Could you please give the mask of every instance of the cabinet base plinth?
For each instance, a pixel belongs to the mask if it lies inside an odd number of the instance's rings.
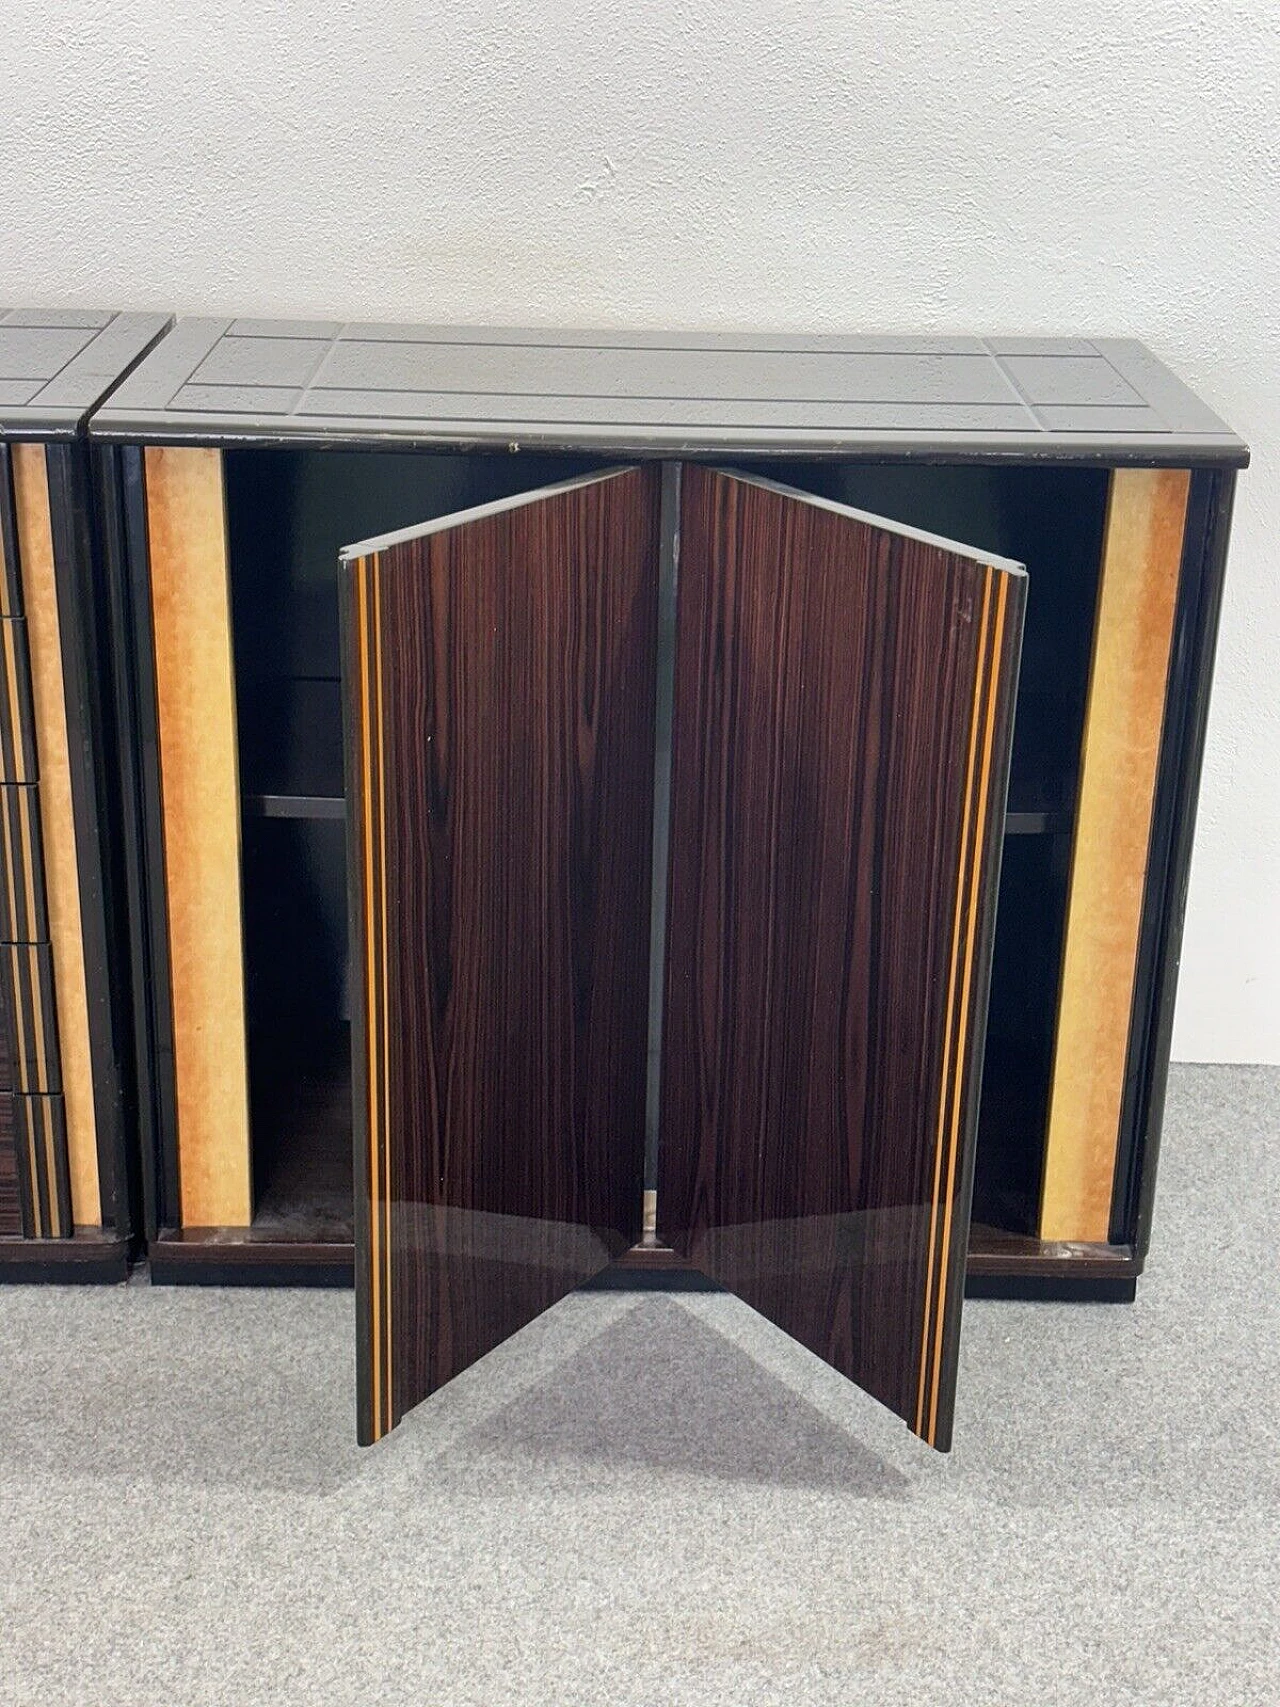
[[[113,1233],[86,1229],[67,1239],[13,1238],[0,1239],[0,1283],[91,1284],[121,1284],[127,1279],[130,1265],[130,1240]]]
[[[150,1282],[160,1285],[346,1287],[353,1285],[354,1252],[351,1241],[295,1238],[243,1228],[163,1229],[148,1251]],[[1068,1244],[1049,1242],[976,1225],[971,1237],[966,1283],[967,1297],[1124,1302],[1132,1302],[1142,1264],[1130,1245]],[[593,1290],[718,1290],[715,1284],[668,1246],[636,1245],[586,1285]],[[81,1243],[77,1241],[13,1241],[0,1245],[0,1279],[17,1277],[5,1273],[6,1252],[39,1249],[41,1266],[58,1254],[50,1248]],[[90,1278],[82,1256],[74,1273],[50,1278]]]
[[[975,1223],[971,1232],[965,1291],[965,1297],[1132,1303],[1143,1261],[1131,1245],[1047,1241]]]
[[[258,1233],[252,1228],[213,1228],[163,1229],[148,1248],[150,1283],[157,1285],[296,1287],[352,1287],[354,1278],[354,1246],[351,1240],[291,1239],[276,1232]]]

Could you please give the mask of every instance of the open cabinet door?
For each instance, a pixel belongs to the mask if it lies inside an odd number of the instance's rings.
[[[589,477],[358,545],[343,553],[356,1174],[359,1436],[376,1441],[414,1404],[606,1265],[638,1236],[644,1149],[660,473],[656,466]]]
[[[679,1252],[902,1416],[928,1443],[949,1448],[985,1015],[1025,581],[1022,567],[760,480],[686,464],[682,477],[658,1200],[659,1231]]]

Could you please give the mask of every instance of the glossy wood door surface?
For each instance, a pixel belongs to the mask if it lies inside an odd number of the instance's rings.
[[[660,471],[628,469],[463,514],[343,554],[355,1088],[359,1427],[361,1441],[376,1440],[414,1404],[612,1260],[638,1233],[644,1125]]]
[[[885,1403],[934,1446],[949,1446],[988,975],[1025,579],[1019,568],[769,484],[688,464],[682,482],[658,1209],[659,1233],[697,1265]]]

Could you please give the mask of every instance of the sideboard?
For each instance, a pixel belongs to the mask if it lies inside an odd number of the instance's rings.
[[[123,612],[117,696],[143,1194],[152,1280],[358,1283],[362,1438],[377,1438],[418,1396],[607,1264],[670,1279],[695,1270],[730,1285],[946,1446],[962,1291],[1131,1298],[1148,1243],[1183,908],[1239,439],[1144,348],[1128,340],[638,334],[180,319],[91,417],[107,603]]]
[[[4,674],[0,721],[0,1279],[117,1280],[124,1278],[135,1228],[133,1204],[138,1155],[131,1112],[132,1071],[123,885],[116,867],[120,810],[112,681],[112,618],[99,569],[96,497],[89,470],[85,423],[92,408],[165,331],[168,316],[90,311],[0,310],[0,639]]]

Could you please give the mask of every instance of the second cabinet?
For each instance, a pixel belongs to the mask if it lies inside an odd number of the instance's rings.
[[[343,1281],[359,1289],[361,1434],[374,1439],[430,1388],[611,1260],[688,1262],[739,1294],[883,1399],[934,1445],[948,1444],[961,1292],[972,1285],[1131,1295],[1145,1246],[1203,719],[1238,441],[1139,347],[1073,341],[700,339],[182,321],[95,417],[110,571],[130,612],[138,1029],[153,1279]]]

